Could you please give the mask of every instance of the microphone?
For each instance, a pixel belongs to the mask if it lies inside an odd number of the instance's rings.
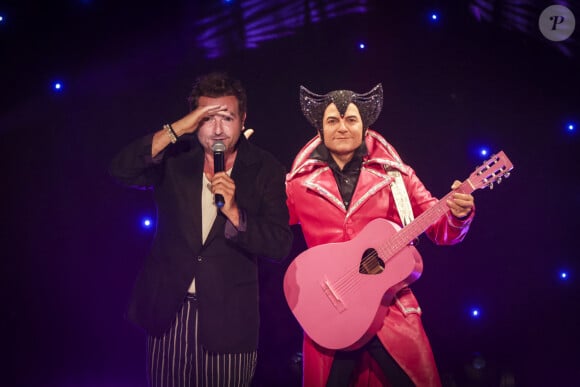
[[[214,166],[214,174],[224,171],[224,153],[226,149],[225,145],[224,145],[223,141],[219,140],[214,143],[212,147],[213,152]],[[222,208],[225,203],[223,195],[219,194],[215,194],[214,200],[217,207]]]

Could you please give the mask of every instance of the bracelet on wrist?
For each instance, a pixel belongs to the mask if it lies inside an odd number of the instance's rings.
[[[172,143],[176,143],[178,139],[178,138],[175,132],[171,126],[170,124],[165,124],[164,127],[168,135],[171,142]]]

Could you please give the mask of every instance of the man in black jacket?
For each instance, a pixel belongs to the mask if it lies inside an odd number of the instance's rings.
[[[285,201],[284,168],[272,155],[247,141],[242,133],[246,116],[246,94],[240,82],[222,73],[211,73],[197,79],[190,97],[191,111],[184,117],[130,144],[115,157],[110,166],[111,175],[124,185],[153,188],[157,209],[157,229],[151,250],[137,279],[128,311],[128,318],[147,332],[148,378],[151,386],[184,385],[250,385],[255,370],[259,324],[257,256],[283,259],[289,252],[292,241]],[[214,171],[214,152],[216,143],[224,144],[224,171]],[[213,201],[217,194],[224,197],[219,209]]]

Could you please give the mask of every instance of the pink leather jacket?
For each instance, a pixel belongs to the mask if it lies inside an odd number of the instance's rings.
[[[287,201],[291,224],[300,224],[308,247],[326,243],[350,240],[368,223],[375,218],[384,218],[401,225],[401,221],[391,191],[392,178],[385,170],[395,169],[401,173],[415,217],[438,202],[423,185],[410,166],[403,164],[395,149],[377,132],[368,129],[364,139],[369,154],[364,157],[359,179],[348,210],[344,206],[333,173],[325,162],[308,158],[321,141],[318,136],[309,141],[298,154],[286,179]],[[415,297],[409,288],[403,288],[396,296],[389,308],[382,327],[377,334],[383,345],[418,386],[441,386],[440,380],[430,346],[420,319],[421,310]],[[304,386],[325,386],[333,359],[333,351],[320,347],[305,335],[303,351],[304,370],[303,381]],[[468,219],[458,220],[448,212],[425,231],[426,235],[437,244],[448,245],[460,242],[467,232],[474,214],[473,210]],[[366,355],[357,371],[357,381],[355,385],[384,386],[388,383],[372,359]]]

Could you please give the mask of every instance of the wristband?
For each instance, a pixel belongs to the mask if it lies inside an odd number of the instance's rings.
[[[178,138],[175,132],[171,126],[170,124],[165,124],[164,126],[164,130],[165,128],[170,139],[171,143],[176,143]]]

